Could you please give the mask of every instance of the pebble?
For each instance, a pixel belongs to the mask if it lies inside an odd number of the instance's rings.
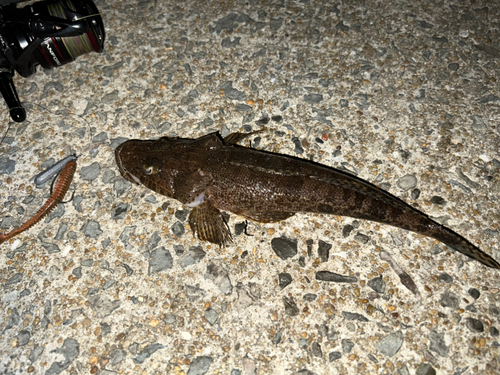
[[[211,280],[215,285],[217,285],[220,291],[227,295],[231,295],[233,287],[227,271],[223,266],[222,262],[218,260],[211,260],[207,265],[207,271],[205,275],[205,279]]]
[[[329,353],[329,362],[332,362],[337,360],[341,358],[342,356],[341,352],[337,351],[334,351]]]
[[[456,310],[459,306],[459,299],[457,295],[452,292],[448,291],[446,291],[442,294],[440,302],[441,306],[446,307],[450,307]]]
[[[9,286],[17,283],[21,281],[23,276],[21,273],[17,273],[15,274],[9,278],[7,280],[4,285],[7,286]]]
[[[407,174],[399,179],[396,183],[397,186],[401,189],[405,191],[407,191],[416,187],[417,183],[417,178],[413,175]]]
[[[121,303],[119,300],[111,300],[106,297],[98,295],[92,295],[89,299],[90,305],[95,312],[97,317],[102,319],[110,315],[115,310],[120,307]]]
[[[370,238],[370,237],[366,235],[359,232],[357,232],[354,237],[354,239],[358,242],[363,244],[367,244],[369,242]]]
[[[376,349],[380,352],[386,356],[391,357],[395,355],[400,349],[404,341],[404,336],[401,331],[397,331],[386,336],[375,344]]]
[[[297,254],[297,240],[284,237],[279,237],[271,239],[271,246],[276,255],[283,260],[285,260],[294,256]]]
[[[315,357],[322,358],[323,356],[323,351],[322,353],[321,345],[317,342],[316,341],[312,343],[311,348],[312,353]]]
[[[429,349],[432,351],[436,352],[439,356],[443,357],[447,357],[449,352],[449,346],[446,346],[445,341],[444,333],[439,333],[435,331],[431,331],[428,338],[429,338]]]
[[[188,210],[177,210],[174,215],[179,220],[183,222],[187,219],[188,216],[190,211]]]
[[[185,233],[185,229],[184,224],[179,221],[178,221],[172,225],[171,229],[174,234],[176,237],[180,237]]]
[[[211,308],[209,308],[205,310],[204,316],[207,321],[212,325],[214,325],[217,321],[219,317],[217,312],[213,309]]]
[[[452,277],[448,274],[444,272],[440,274],[438,278],[441,281],[447,283],[452,283],[453,281],[453,277]]]
[[[500,309],[495,305],[491,304],[489,307],[489,313],[495,316],[499,317],[500,315]]]
[[[183,268],[184,268],[199,262],[200,260],[204,258],[206,254],[203,250],[201,246],[191,246],[188,251],[183,254],[177,261],[178,264]]]
[[[321,102],[322,100],[323,102],[323,95],[319,94],[308,94],[303,97],[304,102],[311,104],[316,104]]]
[[[342,339],[341,343],[342,349],[342,351],[346,354],[350,353],[352,350],[354,346],[354,343],[350,340],[346,339]]]
[[[430,200],[431,203],[441,206],[445,206],[447,202],[446,201],[446,200],[439,196],[432,196]]]
[[[292,282],[292,276],[288,273],[280,273],[278,276],[278,280],[280,288],[283,289],[287,286]]]
[[[330,249],[332,248],[332,244],[319,240],[318,243],[318,255],[322,263],[323,262],[327,262],[329,258]]]
[[[99,174],[101,169],[99,163],[95,162],[91,164],[91,165],[83,167],[80,170],[80,175],[81,179],[88,181],[93,181],[97,178]]]
[[[10,174],[13,172],[14,172],[16,164],[15,160],[9,159],[10,158],[3,156],[5,157],[0,157],[0,175],[5,174]]]
[[[89,238],[96,238],[100,236],[103,232],[100,227],[100,225],[97,221],[89,220],[86,225],[82,228],[82,232],[83,231],[85,236]]]
[[[345,319],[353,321],[354,320],[355,320],[363,322],[368,322],[369,320],[361,314],[348,312],[346,311],[342,311],[342,315],[343,315]]]
[[[80,353],[79,344],[76,340],[71,338],[66,338],[61,347],[57,349],[51,351],[51,353],[61,354],[64,357],[63,361],[53,362],[50,367],[45,373],[45,375],[53,375],[58,374],[65,370],[70,366],[73,361]]]
[[[416,374],[417,375],[436,375],[436,371],[430,364],[426,363],[420,363],[420,364],[417,369]]]
[[[479,103],[484,104],[491,103],[495,102],[500,101],[500,98],[497,96],[492,94],[488,94],[488,95],[483,97],[478,100]]]
[[[474,318],[469,317],[465,319],[466,326],[473,332],[477,332],[480,333],[484,331],[484,327],[483,323],[479,320]]]
[[[243,92],[233,88],[233,83],[232,81],[228,81],[220,85],[220,89],[224,90],[225,95],[228,99],[240,101],[246,101],[247,99],[247,95]]]
[[[154,344],[151,344],[142,349],[138,354],[133,360],[136,364],[140,364],[144,363],[145,360],[150,357],[157,351],[166,347],[161,344],[157,343]]]
[[[203,375],[207,373],[208,372],[213,361],[213,357],[207,356],[198,356],[200,357],[195,357],[191,362],[187,375]]]
[[[130,208],[130,205],[122,202],[123,203],[118,204],[112,211],[111,216],[114,220],[119,220],[124,219],[126,215]]]
[[[352,276],[346,276],[338,274],[328,271],[320,271],[316,272],[316,280],[332,282],[345,283],[355,283],[359,280],[356,277]]]
[[[287,297],[283,297],[283,301],[285,309],[285,313],[290,316],[295,316],[299,314],[301,312],[300,311],[295,302],[293,299]]]
[[[375,277],[377,278],[373,278],[367,282],[367,285],[372,288],[375,292],[382,294],[385,293],[386,285],[386,284],[382,277]]]
[[[162,246],[150,252],[149,258],[148,260],[149,264],[148,271],[148,275],[151,275],[155,273],[170,269],[173,267],[173,259],[171,254],[168,249]]]

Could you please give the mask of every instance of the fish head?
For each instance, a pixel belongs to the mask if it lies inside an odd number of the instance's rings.
[[[157,140],[130,140],[123,143],[118,146],[115,151],[116,162],[122,176],[126,179],[136,184],[143,185],[152,190],[168,197],[173,197],[173,191],[174,181],[177,170],[181,167],[180,162],[175,156],[175,151],[174,142],[169,142],[168,138],[161,138]]]

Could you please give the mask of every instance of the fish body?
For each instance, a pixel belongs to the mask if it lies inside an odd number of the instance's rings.
[[[363,180],[336,169],[302,159],[238,146],[236,143],[254,133],[233,133],[222,139],[217,132],[197,139],[163,138],[156,140],[130,140],[118,146],[115,152],[117,164],[123,176],[134,183],[141,184],[156,192],[177,200],[192,209],[189,218],[190,226],[201,240],[223,245],[231,239],[230,231],[220,211],[229,211],[258,222],[275,222],[286,219],[298,212],[332,214],[373,221],[398,227],[437,239],[456,250],[490,267],[500,268],[500,264],[460,235],[438,223],[396,197]]]

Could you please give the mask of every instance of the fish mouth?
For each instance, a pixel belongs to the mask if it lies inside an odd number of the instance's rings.
[[[122,158],[122,153],[124,153],[128,154],[127,152],[123,151],[129,141],[126,141],[118,146],[115,150],[115,159],[119,170],[123,177],[129,181],[137,184],[141,184],[141,181],[134,175],[130,172],[128,170],[124,164]]]

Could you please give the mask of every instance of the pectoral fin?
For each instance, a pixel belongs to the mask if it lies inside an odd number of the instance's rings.
[[[231,232],[224,218],[219,210],[210,204],[211,203],[207,201],[191,209],[189,217],[189,225],[193,231],[201,241],[208,241],[223,247],[228,242],[232,242]]]
[[[238,143],[244,139],[254,134],[260,133],[264,131],[265,130],[258,130],[253,132],[245,133],[237,132],[228,134],[223,140],[224,140],[224,144],[228,146],[234,145]]]

